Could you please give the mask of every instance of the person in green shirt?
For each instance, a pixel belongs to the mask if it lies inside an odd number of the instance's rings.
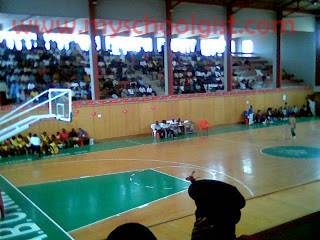
[[[291,113],[289,117],[289,125],[291,129],[291,134],[293,139],[296,139],[296,120],[295,113]]]

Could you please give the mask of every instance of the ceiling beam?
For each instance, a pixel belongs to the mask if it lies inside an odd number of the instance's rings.
[[[174,3],[172,3],[171,8],[172,9],[173,9],[179,5],[179,4],[183,2],[183,0],[178,0]]]
[[[225,2],[218,0],[181,0],[181,2],[193,3],[210,5],[214,5],[226,7],[228,3],[232,3],[233,8],[234,7],[243,8],[251,8],[265,10],[278,11],[277,7],[273,6],[266,2],[263,2],[269,4],[270,5],[263,6],[259,6],[259,1],[250,0],[244,1],[246,0],[238,0],[234,3],[230,2]],[[298,9],[294,8],[290,7],[292,8],[286,8],[285,11],[293,11],[295,12],[308,14],[315,15],[319,15],[320,10],[316,10]]]
[[[299,11],[302,10],[307,7],[313,4],[310,2],[309,2],[305,5],[303,7],[300,5],[300,1],[297,1],[297,6],[296,8],[292,8],[292,9],[288,11],[288,9],[284,9],[289,12],[284,15],[283,16],[283,17],[287,17],[292,14],[297,12],[301,12]],[[318,15],[315,12],[315,10],[310,10],[314,12],[313,15]]]
[[[295,3],[297,3],[297,7],[298,6],[300,1],[298,0],[291,0],[290,2],[283,4],[279,5],[279,9],[284,9],[294,4]]]

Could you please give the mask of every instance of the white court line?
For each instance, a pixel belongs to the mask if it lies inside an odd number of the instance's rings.
[[[140,172],[147,171],[151,171],[167,176],[178,180],[181,181],[188,183],[190,183],[190,182],[172,175],[167,174],[163,172],[155,170],[155,168],[150,168],[146,169]],[[130,178],[130,181],[134,184],[140,186],[141,186],[141,184],[136,182],[136,180],[135,182],[133,177],[137,174],[132,174]],[[156,187],[152,186],[147,185],[143,187],[148,188],[152,189]],[[174,189],[170,187],[163,187],[163,189],[168,190]],[[163,167],[159,167],[157,168],[172,167],[170,166],[164,166]],[[181,165],[180,167],[182,167]]]
[[[93,225],[110,219],[115,217],[120,216],[126,213],[149,206],[149,205],[168,198],[179,194],[188,191],[186,190],[182,190],[182,191],[169,195],[165,196],[167,197],[160,198],[156,200],[149,202],[148,203],[131,209],[121,212],[117,214],[104,219],[99,220],[97,221],[81,227],[70,231],[71,233],[77,231],[81,229],[86,228]]]
[[[23,193],[8,180],[3,176],[0,176],[13,188],[24,198],[35,208],[50,221],[60,230],[68,237],[72,240],[74,240],[74,238],[73,238],[61,227],[51,218],[42,210],[34,203]]]
[[[216,173],[213,173],[205,169],[200,167],[201,168],[197,168],[190,166],[178,166],[174,165],[172,166],[164,166],[153,168],[152,169],[168,168],[182,168],[197,169],[207,173],[210,174],[213,179],[216,179]],[[178,178],[181,180],[183,180],[189,183],[189,181],[182,179]],[[169,175],[170,176],[174,177],[175,176]],[[162,173],[164,172],[158,171]]]
[[[190,182],[184,179],[171,175],[164,172],[162,172],[157,170],[155,170],[160,168],[171,167],[169,166],[165,166],[161,167],[151,168],[152,170],[161,174],[174,178],[185,182],[190,183]]]
[[[99,220],[93,223],[88,224],[76,229],[72,230],[69,231],[72,232],[73,232],[90,226],[95,224],[112,218],[134,210],[136,209],[140,209],[146,207],[151,204],[164,199],[168,198],[172,196],[177,195],[183,192],[187,191],[187,189],[185,189],[183,190],[178,192],[167,196],[147,203],[143,205],[139,206],[135,208],[130,209],[123,212],[117,213],[117,214],[104,219]],[[105,174],[92,176],[89,176],[89,178],[94,177],[98,177],[103,176],[120,174],[124,173],[135,172],[142,172],[148,170],[155,171],[153,172],[158,172],[165,175],[168,175],[161,172],[154,170],[151,168],[145,168],[147,169],[143,169],[127,171],[112,173]],[[74,180],[78,180],[81,178],[74,178],[70,179],[54,181],[49,182],[51,183],[56,182],[60,182]],[[24,185],[27,186],[31,186],[45,184],[47,183],[39,183],[41,184]],[[131,181],[131,178],[130,181],[134,184],[138,186],[141,184]],[[149,186],[144,186],[147,188],[153,188],[155,187]],[[167,188],[167,190],[171,190],[173,188]],[[130,175],[133,176],[137,174],[135,174]]]
[[[70,181],[79,180],[87,178],[91,178],[104,176],[113,175],[121,174],[133,172],[141,172],[152,168],[146,168],[142,169],[135,169],[126,171],[116,172],[101,174],[93,175],[87,176],[89,175],[72,178],[68,178],[64,179],[55,180],[39,183],[38,183],[23,185],[18,186],[20,187],[36,186],[40,185],[52,183],[60,183],[66,181]]]
[[[135,161],[154,162],[158,162],[162,163],[175,164],[185,166],[189,166],[198,169],[211,171],[209,172],[220,174],[230,179],[239,184],[246,189],[249,194],[253,197],[255,196],[254,192],[250,189],[250,187],[246,185],[243,181],[239,180],[238,179],[227,174],[213,169],[201,167],[202,166],[192,164],[179,162],[171,161],[158,160],[152,159],[145,159],[125,158],[105,158],[101,159],[85,159],[80,161],[78,160],[70,160],[65,162],[59,161],[58,161],[53,164],[57,164],[76,163],[90,162],[101,161]]]
[[[183,167],[187,168],[191,168],[206,171],[204,172],[210,173],[215,179],[215,174],[220,174],[238,183],[244,187],[250,194],[253,198],[254,196],[254,194],[252,190],[246,185],[241,181],[227,174],[211,169],[206,170],[205,168],[196,165],[190,164],[186,164],[189,165],[190,165],[190,167],[184,166]],[[178,167],[176,166],[171,166],[174,167]],[[211,171],[213,172],[210,172]]]

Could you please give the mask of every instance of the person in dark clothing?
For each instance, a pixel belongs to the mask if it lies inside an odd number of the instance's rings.
[[[106,240],[121,240],[130,239],[149,240],[157,240],[157,239],[154,235],[148,228],[141,224],[137,223],[128,223],[119,226],[110,233]]]
[[[196,219],[192,234],[192,240],[236,240],[235,229],[236,224],[240,221],[241,215],[241,209],[244,208],[246,202],[244,198],[237,188],[226,183],[215,180],[195,180],[194,173],[186,179],[192,183],[189,187],[188,191],[189,195],[195,202],[197,208],[195,213]]]

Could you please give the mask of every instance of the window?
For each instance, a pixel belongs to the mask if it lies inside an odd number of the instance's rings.
[[[197,45],[197,40],[195,39],[182,39],[176,38],[171,40],[171,48],[173,52],[190,53],[195,51],[196,43]],[[161,52],[162,47],[165,43],[165,38],[158,38],[157,40],[157,44],[158,52]]]
[[[127,54],[128,51],[139,52],[142,48],[147,52],[151,52],[152,50],[152,40],[151,38],[133,37],[106,37],[106,45],[108,49],[111,49],[112,53],[115,55]]]
[[[190,53],[195,51],[195,49],[197,41],[194,39],[182,39],[174,38],[171,43],[171,47],[173,52]]]
[[[76,35],[78,34],[66,34],[50,33],[46,33],[42,36],[44,36],[45,44],[46,49],[49,50],[50,48],[50,41],[53,41],[57,43],[57,47],[61,50],[64,49],[68,50],[69,49],[69,45],[72,41],[73,42],[77,43],[81,49],[85,51],[89,51],[90,47],[90,39],[89,35],[82,34]],[[96,36],[95,39],[97,46],[97,50],[101,50],[101,38],[98,36]]]
[[[163,45],[164,47],[165,42],[165,38],[157,38],[157,44],[158,52],[161,52],[162,48]]]
[[[218,39],[209,39],[201,40],[201,44],[200,42],[201,47],[201,51],[203,55],[208,56],[213,56],[217,54],[218,53],[222,53],[225,51],[226,43],[223,36]]]
[[[231,52],[234,53],[236,52],[236,44],[235,40],[232,40],[231,43]]]
[[[17,50],[21,50],[22,48],[22,40],[26,41],[25,42],[25,45],[27,49],[31,49],[32,43],[32,41],[36,41],[37,39],[37,35],[34,33],[26,33],[22,32],[18,33],[14,31],[1,31],[0,34],[0,42],[3,42],[1,41],[6,40],[7,47],[12,50],[15,46]]]
[[[242,43],[242,52],[245,53],[253,53],[254,51],[254,45],[252,40],[243,40]]]

